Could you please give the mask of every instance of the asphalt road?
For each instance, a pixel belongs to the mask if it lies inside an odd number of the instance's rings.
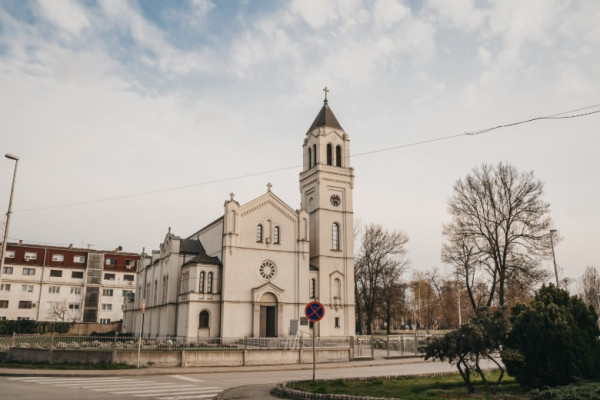
[[[72,400],[99,399],[128,400],[134,399],[163,400],[213,399],[224,390],[251,385],[238,391],[245,393],[244,398],[264,398],[265,388],[278,382],[312,378],[312,370],[309,365],[297,370],[292,366],[272,367],[226,369],[212,368],[213,372],[189,373],[189,369],[144,370],[142,375],[128,375],[129,371],[102,371],[96,376],[0,376],[0,398],[7,400],[44,400],[49,399]],[[451,371],[456,369],[447,363],[433,362],[424,362],[419,359],[387,360],[377,365],[345,364],[317,364],[316,379],[323,379],[418,374]],[[22,374],[35,373],[23,370]],[[262,389],[253,392],[253,387]],[[44,370],[36,373],[44,374]]]

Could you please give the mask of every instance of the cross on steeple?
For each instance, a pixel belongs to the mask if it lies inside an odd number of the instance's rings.
[[[327,86],[323,88],[324,93],[325,91],[325,96],[324,100],[325,102],[329,101],[327,99],[327,95],[330,90],[327,87]]]
[[[273,185],[269,182],[267,185],[268,191],[269,192],[271,192],[271,189]]]
[[[233,193],[234,192],[230,193],[230,201],[233,201],[234,199],[235,194]]]

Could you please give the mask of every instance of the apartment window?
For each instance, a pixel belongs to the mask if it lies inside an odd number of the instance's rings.
[[[33,268],[23,268],[23,270],[22,274],[24,275],[31,276],[35,275],[35,269]]]
[[[82,288],[80,287],[71,287],[70,289],[70,293],[73,294],[80,295],[82,292]]]
[[[105,311],[112,311],[112,304],[102,304],[102,310]]]
[[[11,285],[12,284],[0,284],[0,291],[10,291]]]
[[[31,309],[33,305],[32,301],[19,301],[18,309]]]
[[[133,282],[134,280],[134,275],[131,275],[127,274],[123,276],[123,280],[126,281],[128,281]]]
[[[103,289],[103,296],[113,296],[113,289]]]
[[[60,286],[49,286],[49,293],[53,294],[57,294],[60,293]]]
[[[30,320],[30,318],[28,317],[17,317],[17,320]]]
[[[106,273],[105,275],[104,273],[104,279],[107,280],[115,280],[115,274],[110,273]]]
[[[4,309],[8,308],[9,302],[8,300],[0,300],[0,308],[4,308]]]
[[[22,285],[22,291],[25,292],[32,293],[34,288],[34,286],[32,285]]]
[[[62,277],[63,270],[50,270],[50,277]]]
[[[25,261],[33,261],[37,260],[37,253],[33,252],[25,252],[25,253],[24,257]]]
[[[3,269],[3,273],[7,275],[12,275],[13,273],[13,267],[4,267]]]
[[[7,317],[5,316],[0,316],[0,320],[7,320]]]
[[[117,264],[117,260],[113,258],[106,258],[105,263],[107,265],[116,266]]]
[[[126,268],[129,269],[135,268],[136,264],[136,260],[126,260],[125,265],[126,263]]]
[[[71,277],[75,279],[83,279],[83,271],[72,271]]]
[[[122,296],[124,297],[128,295],[129,293],[133,293],[133,291],[131,290],[123,290],[122,292]]]
[[[80,308],[80,304],[78,303],[69,303],[69,309],[72,310],[79,310]]]
[[[7,250],[5,253],[5,258],[10,259],[14,259],[15,257],[15,252],[11,250]]]
[[[53,254],[52,257],[52,261],[57,262],[63,262],[64,260],[64,255],[60,254]]]
[[[112,321],[109,319],[100,319],[100,324],[108,324]]]
[[[77,263],[85,263],[85,256],[74,256],[73,259],[74,262]]]

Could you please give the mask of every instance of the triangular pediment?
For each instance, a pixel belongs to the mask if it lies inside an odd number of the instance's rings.
[[[261,196],[241,206],[239,211],[241,216],[244,217],[265,207],[271,206],[278,211],[284,216],[290,220],[295,222],[299,218],[295,210],[273,193],[270,191]]]

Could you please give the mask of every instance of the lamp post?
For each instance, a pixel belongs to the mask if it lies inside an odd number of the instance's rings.
[[[7,244],[8,238],[9,227],[10,217],[12,210],[12,204],[15,184],[17,169],[19,158],[18,156],[10,154],[5,154],[5,157],[15,161],[14,171],[8,208],[6,215],[6,221],[4,229],[4,233],[0,255],[0,280],[2,275],[4,267],[4,262]]]
[[[558,275],[556,262],[555,255],[553,239],[554,234],[558,231],[555,229],[551,229],[550,232],[550,236],[552,252],[554,268],[556,281],[556,287],[559,288],[559,280]]]

